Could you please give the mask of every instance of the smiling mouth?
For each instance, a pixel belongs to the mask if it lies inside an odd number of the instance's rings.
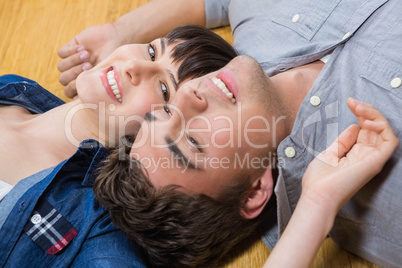
[[[119,102],[122,102],[121,95],[117,85],[117,83],[115,79],[114,73],[114,69],[112,67],[107,73],[107,79],[108,83],[111,88],[114,95]]]
[[[233,104],[237,103],[236,102],[236,100],[233,94],[227,87],[225,83],[220,79],[216,77],[212,77],[214,78],[211,78],[212,82],[220,89],[222,90],[222,91]]]

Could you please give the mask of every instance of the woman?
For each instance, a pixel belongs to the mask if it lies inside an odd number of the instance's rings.
[[[70,103],[64,103],[31,80],[15,76],[0,77],[0,125],[2,129],[0,160],[1,179],[6,186],[4,199],[0,203],[0,266],[23,267],[27,266],[78,267],[94,266],[113,267],[144,267],[144,262],[137,247],[119,230],[112,223],[109,216],[94,197],[92,187],[98,163],[108,155],[108,149],[118,145],[119,135],[135,133],[140,122],[140,117],[152,109],[159,109],[173,98],[177,85],[184,80],[202,75],[225,65],[236,54],[229,44],[208,30],[192,26],[186,26],[174,30],[164,39],[159,39],[145,45],[132,45],[121,47],[92,70],[81,74],[77,81],[78,98]]]
[[[153,104],[160,104],[154,109],[159,109],[173,98],[180,82],[185,79],[201,75],[221,67],[236,55],[232,47],[217,35],[200,27],[190,26],[179,28],[173,31],[164,39],[157,39],[148,44],[134,44],[121,47],[94,68],[81,74],[77,80],[78,98],[71,102],[61,105],[61,101],[47,93],[38,93],[49,98],[45,107],[40,103],[38,108],[23,107],[13,92],[19,88],[24,92],[35,90],[43,91],[40,86],[26,79],[13,76],[1,77],[2,102],[4,106],[0,107],[0,119],[2,130],[0,161],[0,174],[3,182],[13,186],[20,180],[41,170],[54,166],[74,153],[80,141],[87,139],[95,139],[107,148],[115,147],[120,136],[135,133],[145,113],[151,110]],[[6,161],[11,158],[20,161]],[[51,100],[52,105],[48,105]]]

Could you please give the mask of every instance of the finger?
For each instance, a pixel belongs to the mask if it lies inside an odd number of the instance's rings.
[[[66,86],[69,83],[77,78],[79,74],[86,70],[88,70],[92,68],[92,65],[88,62],[81,64],[71,68],[61,73],[59,77],[59,80],[61,84]]]
[[[399,140],[396,134],[391,127],[388,121],[374,121],[366,120],[364,124],[366,128],[376,134],[375,136],[373,133],[371,141],[370,139],[371,144],[377,146],[380,151],[387,155],[391,155],[394,151],[399,145]]]
[[[347,104],[349,108],[356,117],[357,120],[360,126],[363,124],[364,120],[365,119],[361,117],[356,114],[356,110],[357,106],[362,102],[356,101],[356,100],[352,98],[348,98],[347,103]]]
[[[82,51],[85,49],[84,46],[81,45],[75,42],[75,40],[71,40],[71,41],[60,48],[59,47],[58,53],[57,51],[59,57],[64,58],[68,57],[72,55]]]
[[[380,146],[383,141],[384,143],[384,140],[382,136],[381,138],[381,134],[387,127],[391,128],[390,127],[386,121],[377,121],[365,120],[363,125],[365,133],[363,138],[359,139],[359,142],[370,146]],[[387,135],[386,132],[385,135]]]
[[[63,72],[73,67],[83,63],[89,61],[89,55],[88,51],[84,50],[82,51],[74,54],[59,61],[57,67],[60,72]]]
[[[358,117],[360,117],[364,119],[365,120],[379,120],[386,121],[385,117],[383,116],[381,112],[376,109],[373,105],[362,102],[357,101],[352,98],[349,98],[347,102],[349,107],[354,114]],[[362,120],[361,125],[363,125],[363,121]]]
[[[372,165],[376,165],[381,168],[375,172],[379,172],[380,170],[387,160],[388,160],[399,145],[399,140],[388,121],[374,106],[367,104],[359,103],[353,107],[354,104],[352,104],[351,110],[355,110],[357,115],[363,115],[360,117],[372,118],[372,121],[367,119],[363,121],[362,126],[363,129],[359,132],[358,143],[361,144],[375,147],[380,153],[380,156],[375,159],[376,163]],[[349,106],[349,99],[348,104]]]
[[[376,109],[373,105],[365,103],[360,103],[354,100],[352,106],[355,105],[354,110],[355,115],[365,120],[361,124],[362,127],[367,130],[372,132],[376,132],[383,140],[390,141],[397,139],[397,136],[390,125],[387,119],[383,116],[381,112]],[[348,102],[349,105],[349,99]]]
[[[328,147],[327,151],[335,155],[339,158],[340,158],[346,154],[352,147],[356,142],[360,129],[359,125],[354,124],[352,125],[351,125],[343,131],[333,143]]]
[[[371,129],[367,129],[366,124],[367,121],[384,122],[388,124],[386,119],[373,105],[357,101],[351,98],[348,101],[348,105],[352,112],[355,114],[358,121],[362,128],[361,132],[359,133],[358,142],[364,144],[371,146],[377,145],[377,144],[381,143],[381,137],[379,136],[380,132]],[[392,128],[388,125],[389,129]]]
[[[73,98],[77,95],[76,84],[76,80],[72,80],[64,89],[64,94],[69,98]]]
[[[379,133],[385,130],[389,126],[388,122],[384,121],[379,121],[365,120],[364,123],[364,127],[369,130],[374,131]]]
[[[354,124],[344,130],[338,137],[322,154],[318,156],[320,160],[324,161],[333,166],[337,165],[340,158],[342,158],[346,153],[350,151],[350,150],[356,142],[359,134],[360,128],[358,125]]]

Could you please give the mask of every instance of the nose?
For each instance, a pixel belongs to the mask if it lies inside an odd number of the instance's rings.
[[[176,94],[174,98],[174,104],[169,108],[173,114],[171,120],[167,121],[171,128],[167,127],[166,130],[171,132],[171,137],[183,137],[183,130],[191,121],[197,117],[201,117],[208,106],[208,101],[204,94],[198,91],[194,88],[182,85]]]
[[[208,105],[208,101],[204,93],[195,88],[191,87],[183,87],[176,93],[175,100],[176,108],[179,109],[182,114],[186,117],[190,117],[200,115],[207,109]]]
[[[125,69],[125,73],[129,76],[131,83],[135,86],[139,85],[142,81],[151,81],[151,78],[163,70],[156,64],[154,62],[135,60],[130,60],[126,65]]]

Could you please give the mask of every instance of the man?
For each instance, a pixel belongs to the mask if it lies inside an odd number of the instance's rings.
[[[297,104],[297,115],[285,118],[292,121],[292,128],[284,131],[285,135],[277,139],[278,177],[275,188],[278,212],[278,229],[274,226],[265,231],[263,239],[271,249],[276,242],[277,235],[283,232],[295,207],[301,192],[300,181],[309,162],[330,144],[343,129],[355,121],[354,117],[346,110],[345,101],[350,95],[356,99],[372,103],[383,113],[393,127],[400,133],[400,106],[402,69],[401,60],[402,55],[399,43],[402,37],[399,13],[401,3],[397,1],[368,1],[364,3],[356,1],[282,1],[273,5],[266,2],[233,1],[205,1],[206,17],[200,16],[202,20],[188,21],[214,27],[230,22],[233,30],[235,48],[241,53],[255,57],[269,77],[284,74],[289,70],[321,60],[325,65],[314,80],[312,87],[304,96],[300,104],[290,103],[301,96],[284,93],[284,103],[278,105],[284,110]],[[365,187],[340,211],[330,235],[338,243],[346,249],[375,263],[386,266],[396,266],[401,263],[400,226],[396,223],[401,222],[401,198],[399,192],[401,185],[399,175],[402,169],[402,163],[397,160],[401,157],[402,151],[399,147],[381,173]],[[131,16],[126,16],[115,24],[122,23]],[[187,4],[181,4],[182,8],[188,8]],[[199,17],[191,16],[194,20]]]
[[[278,124],[276,114],[291,118],[296,109],[275,112],[275,105],[266,105],[280,100],[284,95],[272,94],[281,89],[282,82],[294,78],[293,83],[289,83],[289,93],[295,90],[309,91],[299,82],[306,82],[314,76],[309,70],[315,63],[269,79],[257,63],[249,57],[242,56],[233,60],[224,68],[218,72],[184,83],[175,98],[172,106],[159,109],[148,115],[133,145],[125,152],[116,152],[109,157],[94,185],[95,196],[109,211],[114,223],[145,249],[153,265],[162,266],[215,266],[217,261],[235,244],[255,229],[264,217],[275,221],[275,214],[262,212],[271,198],[274,184],[272,158],[267,157],[275,151],[274,143],[277,136],[282,139],[293,120],[285,120]],[[369,112],[365,104],[349,99],[348,106],[357,117],[362,129],[354,125],[346,129],[333,144],[311,164],[303,177],[303,191],[289,226],[267,262],[275,267],[297,264],[306,268],[312,260],[319,245],[328,233],[339,209],[359,188],[377,173],[398,145],[395,134],[388,128],[371,126],[378,124],[375,113]],[[298,250],[302,244],[304,251]]]

